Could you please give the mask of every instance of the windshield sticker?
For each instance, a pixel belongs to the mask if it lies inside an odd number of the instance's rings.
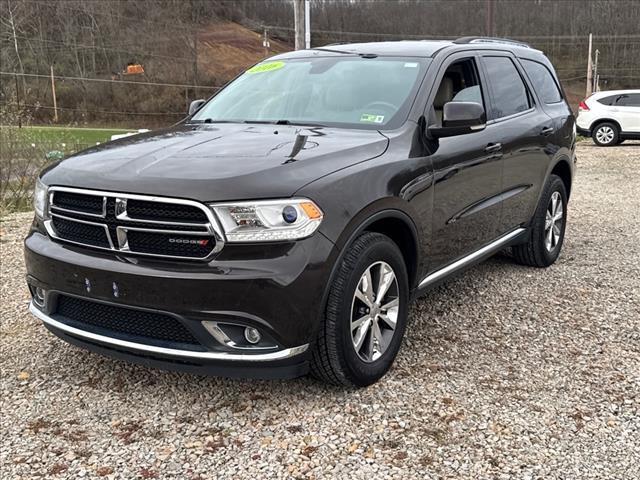
[[[261,73],[268,72],[280,69],[285,66],[285,62],[279,61],[271,62],[256,65],[246,71],[246,73],[252,74],[257,73]]]
[[[405,69],[406,68],[416,68],[418,65],[418,63],[414,62],[408,62],[404,64]]]
[[[360,122],[376,123],[380,124],[384,122],[384,115],[364,114],[362,114],[360,118]]]

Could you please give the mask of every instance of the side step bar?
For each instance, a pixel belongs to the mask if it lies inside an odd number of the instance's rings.
[[[418,285],[418,289],[422,289],[440,280],[454,272],[462,269],[469,265],[502,249],[514,239],[527,230],[523,228],[519,228],[497,239],[489,244],[470,254],[432,273],[423,279]]]

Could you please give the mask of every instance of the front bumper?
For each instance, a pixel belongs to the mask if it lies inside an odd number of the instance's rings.
[[[228,247],[210,263],[164,261],[105,253],[55,242],[36,229],[24,240],[28,282],[32,292],[38,287],[46,292],[46,305],[31,304],[30,310],[52,332],[66,341],[99,353],[154,367],[233,377],[288,378],[305,374],[308,370],[309,344],[313,341],[332,267],[337,255],[334,245],[320,233],[300,242],[276,245]],[[198,342],[197,347],[184,348],[183,344],[114,332],[59,315],[57,311],[57,298],[62,296],[139,311],[158,313],[172,318],[183,325]],[[205,327],[208,322],[257,328],[269,342],[268,347],[254,348],[222,342]]]

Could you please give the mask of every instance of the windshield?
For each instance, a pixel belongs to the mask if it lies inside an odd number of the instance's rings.
[[[270,61],[252,67],[216,95],[193,116],[191,122],[247,122],[339,126],[351,128],[397,128],[405,119],[430,59],[390,57],[362,58],[358,56],[334,56]]]

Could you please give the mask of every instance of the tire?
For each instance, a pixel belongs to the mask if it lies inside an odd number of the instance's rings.
[[[516,261],[524,265],[538,267],[548,267],[556,261],[562,248],[566,228],[567,214],[567,195],[564,183],[557,175],[551,175],[547,182],[531,223],[529,240],[525,244],[513,246],[512,251]],[[550,215],[553,211],[553,198],[556,202],[560,201],[561,211],[561,216],[559,219],[558,210],[555,210],[555,215]]]
[[[338,268],[331,285],[324,314],[321,320],[316,341],[312,347],[311,374],[321,380],[332,384],[353,387],[364,387],[377,381],[389,370],[400,348],[406,325],[409,293],[407,270],[402,254],[396,244],[388,237],[378,233],[366,232],[357,238],[348,249]],[[381,276],[391,280],[386,294],[377,303],[375,297],[381,286],[379,282]],[[366,272],[371,273],[373,292],[367,288]],[[351,327],[354,320],[360,322],[356,329]],[[395,277],[395,282],[389,274],[389,268]],[[391,328],[395,314],[395,329]],[[360,339],[360,347],[355,346]]]
[[[619,135],[619,130],[616,124],[605,122],[598,125],[593,129],[592,134],[592,138],[596,145],[601,146],[613,146],[618,143]]]

